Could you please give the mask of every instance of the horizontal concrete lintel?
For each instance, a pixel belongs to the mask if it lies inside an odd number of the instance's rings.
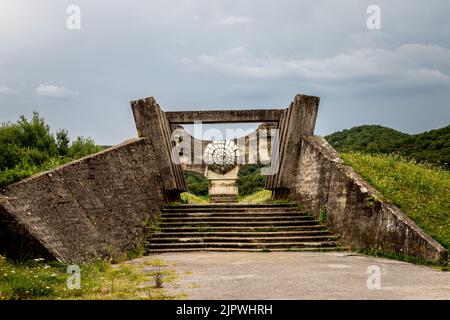
[[[197,121],[204,123],[234,123],[257,122],[278,122],[284,109],[259,109],[247,110],[243,110],[221,110],[199,111],[187,111],[165,112],[166,117],[171,124],[192,124]]]

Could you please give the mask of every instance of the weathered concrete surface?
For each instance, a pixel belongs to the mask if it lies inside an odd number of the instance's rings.
[[[188,294],[188,299],[450,299],[450,273],[440,271],[427,267],[391,260],[362,256],[350,253],[301,253],[297,252],[265,253],[203,253],[183,253],[154,255],[139,259],[161,259],[175,269],[180,278],[178,291]],[[378,266],[381,270],[381,288],[369,290],[367,286],[367,281],[370,275],[367,270],[369,266]]]
[[[166,194],[170,201],[175,200],[179,200],[179,193],[187,190],[181,167],[178,153],[173,140],[171,127],[164,113],[153,97],[147,98],[131,102],[132,111],[134,116],[139,137],[148,137],[152,142],[156,151],[156,155],[159,165],[160,173],[164,176],[163,183]]]
[[[161,205],[165,202],[161,177],[154,148],[149,139],[134,139],[120,145],[60,167],[54,170],[42,173],[6,187],[0,192],[0,239],[0,254],[5,254],[9,257],[33,258],[37,257],[52,258],[68,262],[90,260],[102,257],[113,257],[124,253],[142,244],[145,236],[144,224],[151,218],[159,214]]]
[[[29,232],[27,226],[16,218],[11,212],[15,212],[8,200],[0,194],[0,253],[4,254],[8,252],[8,257],[12,259],[21,260],[28,258],[42,258],[50,260],[53,259],[52,253],[47,250],[42,243]]]
[[[195,111],[165,112],[168,121],[172,124],[192,124],[197,121],[200,121],[205,124],[210,123],[229,123],[262,122],[278,122],[283,111],[282,109],[267,109],[249,110],[243,109],[245,110],[219,110]]]
[[[303,95],[300,94],[295,96],[288,109],[284,110],[283,114],[280,121],[278,142],[279,146],[279,155],[277,155],[275,172],[271,172],[266,183],[266,189],[273,190],[274,197],[284,197],[287,190],[291,189],[295,184],[292,173],[296,168],[296,164],[298,163],[299,153],[301,146],[301,140],[303,136],[309,136],[314,134],[314,132],[320,99],[319,97]]]
[[[405,214],[396,207],[383,201],[381,194],[355,173],[351,167],[344,165],[338,154],[322,137],[315,136],[303,137],[296,169],[292,174],[295,183],[289,194],[292,198],[298,200],[318,218],[321,210],[326,210],[328,219],[328,226],[340,236],[345,245],[351,248],[374,248],[389,252],[394,252],[440,263],[446,263],[448,254],[446,249],[426,234]]]

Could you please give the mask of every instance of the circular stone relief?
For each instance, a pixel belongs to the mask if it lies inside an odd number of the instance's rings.
[[[236,162],[237,154],[238,149],[234,142],[230,140],[225,140],[223,141],[215,141],[208,144],[205,148],[203,158],[209,169],[217,173],[224,174],[232,170],[236,166]]]

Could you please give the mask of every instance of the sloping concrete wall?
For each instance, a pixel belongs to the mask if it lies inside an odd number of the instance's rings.
[[[295,183],[291,191],[291,197],[298,200],[318,218],[322,209],[327,211],[327,223],[330,228],[341,236],[343,243],[352,249],[367,248],[373,248],[385,251],[398,253],[440,263],[446,263],[448,254],[446,249],[426,234],[405,214],[396,207],[383,201],[381,195],[348,166],[344,165],[338,154],[322,137],[314,136],[308,136],[302,138],[296,170],[292,175],[295,179]]]
[[[77,262],[91,260],[98,258],[118,256],[143,244],[146,221],[159,214],[161,205],[166,201],[158,162],[155,150],[150,139],[142,138],[130,140],[117,146],[60,167],[54,170],[42,173],[6,187],[0,193],[0,253],[11,257],[32,258],[39,256],[69,262]]]

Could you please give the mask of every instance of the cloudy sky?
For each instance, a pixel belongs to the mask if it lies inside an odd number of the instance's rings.
[[[128,101],[153,95],[165,110],[286,107],[296,93],[316,95],[322,97],[316,133],[323,135],[361,124],[380,124],[413,134],[450,124],[450,3],[446,0],[405,0],[387,1],[381,0],[301,1],[289,0],[154,0],[150,1],[56,0],[0,0],[0,121],[14,121],[23,114],[29,117],[34,109],[45,117],[53,129],[67,128],[72,136],[92,136],[99,144],[115,144],[137,135]],[[381,30],[368,30],[366,8],[373,3],[381,8]],[[75,4],[81,9],[81,30],[69,30],[67,8]]]

